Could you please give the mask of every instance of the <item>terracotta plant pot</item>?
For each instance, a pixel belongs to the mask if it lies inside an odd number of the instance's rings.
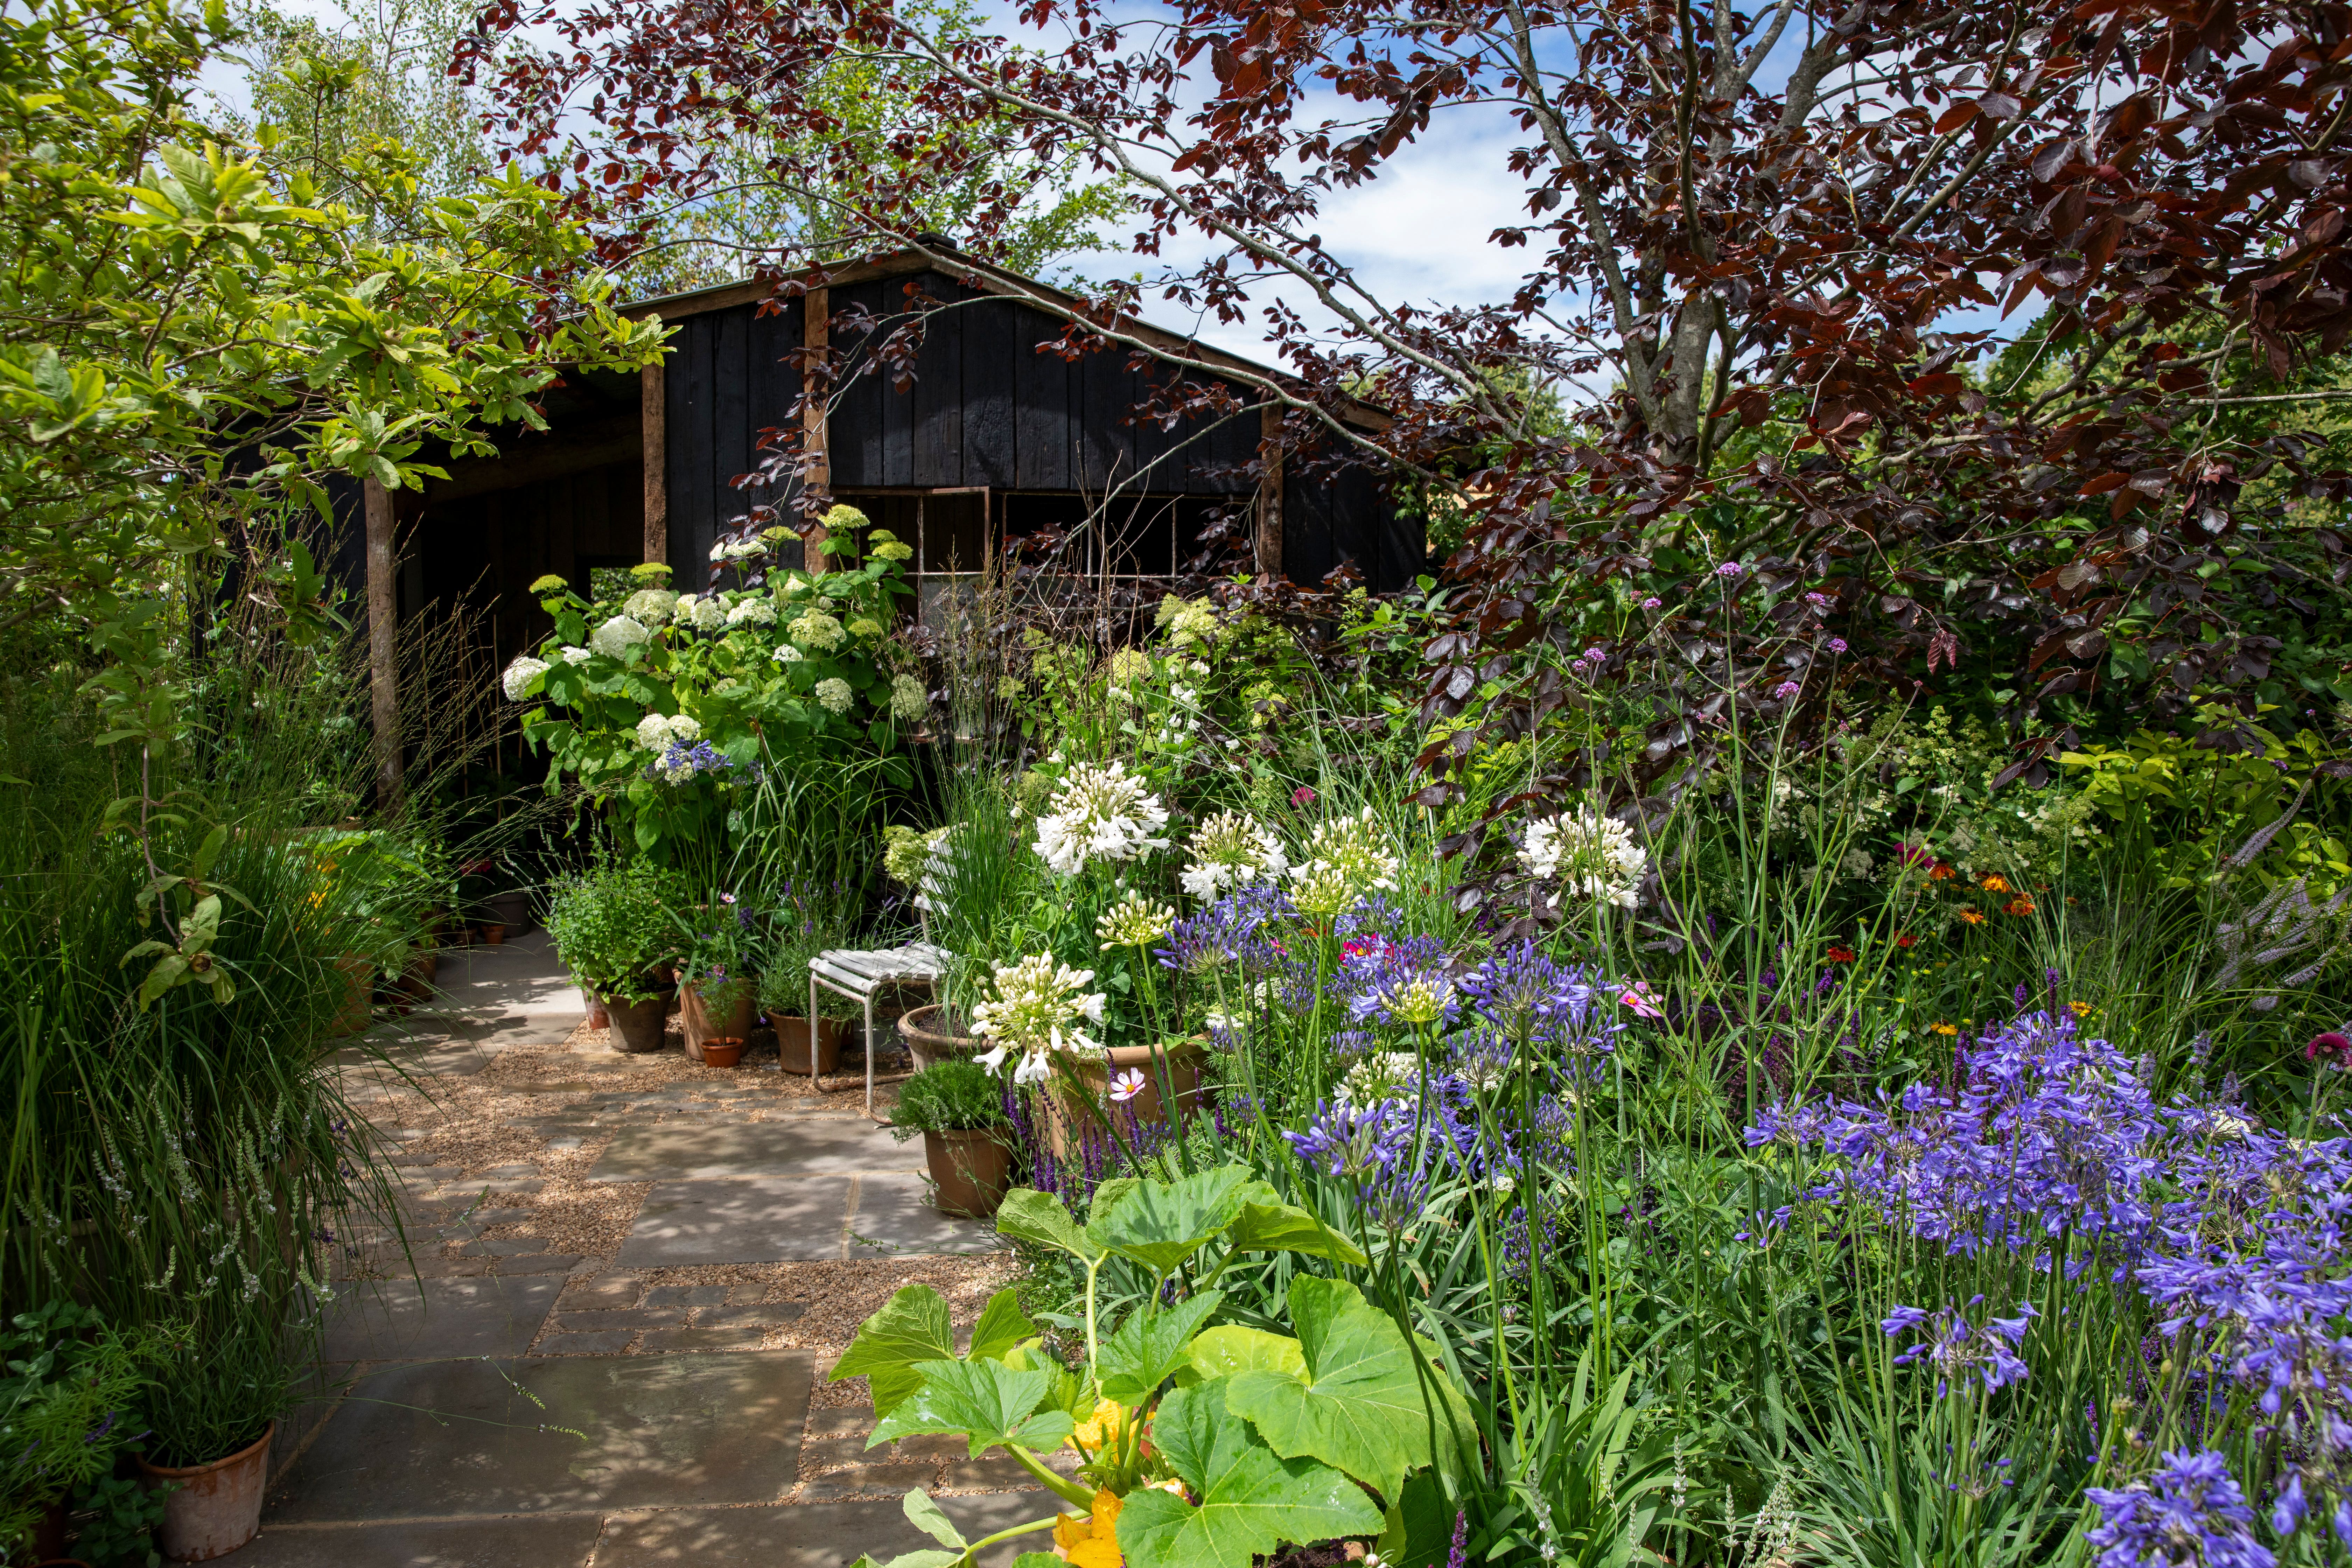
[[[489,916],[508,931],[520,935],[530,929],[529,895],[519,890],[493,896],[484,901]]]
[[[898,1030],[908,1043],[917,1070],[922,1070],[942,1060],[978,1055],[985,1044],[980,1038],[944,1032],[944,1006],[936,1004],[909,1011],[898,1020]]]
[[[503,923],[495,921],[485,921],[480,928],[483,942],[492,946],[502,945],[505,940],[506,927]]]
[[[331,1036],[342,1036],[363,1031],[369,1026],[373,1017],[372,1002],[375,970],[372,961],[349,955],[335,960],[335,967],[343,979],[344,993],[341,1004],[328,1031]]]
[[[614,1045],[622,1051],[633,1054],[646,1054],[659,1050],[664,1043],[670,996],[668,993],[658,993],[644,1002],[632,1002],[610,994],[604,997]]]
[[[591,987],[582,986],[580,990],[585,1005],[587,1027],[601,1030],[610,1027],[609,1015],[603,998]]]
[[[1013,1149],[1001,1135],[992,1130],[961,1130],[923,1133],[928,1167],[935,1190],[935,1206],[945,1214],[983,1219],[994,1215],[1013,1183]]]
[[[811,1073],[810,1021],[803,1016],[768,1016],[767,1022],[776,1035],[782,1071],[806,1075]],[[839,1071],[842,1040],[846,1026],[839,1020],[820,1017],[816,1027],[814,1072],[820,1077]]]
[[[684,1050],[688,1059],[702,1062],[705,1043],[714,1038],[726,1037],[740,1040],[750,1035],[757,1016],[754,988],[748,983],[738,983],[733,988],[736,994],[724,1009],[715,1012],[708,1005],[698,984],[684,981],[677,987],[679,1013],[685,1038]]]
[[[1161,1080],[1164,1076],[1174,1091],[1178,1117],[1188,1118],[1200,1108],[1199,1069],[1204,1047],[1196,1039],[1156,1047],[1122,1047],[1109,1051],[1108,1067],[1101,1053],[1076,1057],[1058,1066],[1050,1086],[1045,1131],[1048,1146],[1057,1157],[1076,1152],[1086,1135],[1107,1136],[1106,1121],[1124,1136],[1129,1118],[1138,1129],[1167,1124],[1171,1116],[1163,1102]],[[1131,1098],[1122,1102],[1110,1100],[1111,1077],[1132,1070],[1142,1074],[1144,1087]]]
[[[252,1541],[258,1532],[269,1449],[275,1428],[273,1422],[257,1441],[235,1454],[208,1464],[191,1467],[161,1467],[139,1458],[141,1477],[150,1486],[178,1483],[164,1498],[164,1519],[156,1532],[156,1543],[163,1555],[174,1562],[202,1562],[227,1555]]]
[[[740,1037],[714,1037],[703,1040],[700,1048],[701,1066],[716,1068],[732,1068],[739,1065],[745,1042]]]

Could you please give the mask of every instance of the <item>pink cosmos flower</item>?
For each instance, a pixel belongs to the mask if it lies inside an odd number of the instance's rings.
[[[1618,1000],[1641,1016],[1654,1020],[1663,1019],[1663,998],[1654,992],[1646,981],[1636,981],[1621,993]]]
[[[1125,1103],[1142,1092],[1147,1083],[1140,1070],[1130,1068],[1120,1072],[1112,1079],[1109,1090],[1110,1097],[1115,1102]]]

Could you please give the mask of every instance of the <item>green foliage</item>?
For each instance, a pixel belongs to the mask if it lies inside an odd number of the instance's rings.
[[[77,1492],[71,1503],[74,1513],[84,1516],[78,1524],[72,1548],[77,1559],[91,1568],[163,1568],[163,1559],[154,1544],[154,1532],[164,1518],[169,1494],[177,1488],[174,1483],[150,1488],[134,1477],[100,1477]]]
[[[561,880],[553,891],[546,924],[562,961],[584,982],[603,994],[627,1001],[642,1001],[656,994],[648,972],[676,953],[681,943],[673,913],[688,901],[688,887],[677,873],[647,861],[624,865],[604,865]]]
[[[1149,1489],[1131,1494],[1118,1521],[1118,1543],[1138,1568],[1243,1568],[1286,1542],[1307,1542],[1379,1531],[1383,1518],[1372,1500],[1338,1471],[1301,1458],[1278,1458],[1230,1406],[1225,1384],[1218,1379],[1171,1393],[1161,1407],[1154,1436],[1170,1468],[1199,1501]]]
[[[44,1508],[98,1482],[112,1468],[121,1447],[138,1435],[141,1405],[156,1363],[176,1349],[167,1333],[156,1329],[127,1331],[110,1328],[100,1313],[60,1300],[16,1316],[0,1338],[0,1554],[18,1542]]]
[[[912,1075],[902,1085],[891,1121],[902,1134],[993,1129],[1007,1126],[1001,1082],[969,1059],[952,1058],[936,1063]]]

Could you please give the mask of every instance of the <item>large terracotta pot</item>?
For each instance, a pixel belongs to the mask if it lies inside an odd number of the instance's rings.
[[[659,991],[644,1002],[631,1002],[623,997],[608,994],[603,998],[609,1018],[614,1045],[620,1050],[633,1054],[648,1054],[663,1047],[671,994]]]
[[[347,955],[335,960],[335,968],[342,978],[343,993],[341,1003],[328,1030],[330,1036],[342,1036],[364,1031],[373,1019],[372,1007],[375,966],[371,960]]]
[[[1002,1135],[991,1130],[961,1130],[923,1133],[928,1166],[935,1189],[935,1205],[944,1214],[982,1219],[993,1215],[1012,1184],[1013,1150]]]
[[[687,1058],[698,1063],[703,1060],[703,1043],[713,1037],[744,1038],[749,1036],[757,1015],[754,988],[746,982],[734,986],[736,994],[723,1011],[714,1012],[707,1004],[699,986],[695,982],[681,982],[677,991]]]
[[[1066,1058],[1058,1064],[1049,1089],[1044,1131],[1049,1149],[1059,1157],[1075,1152],[1086,1134],[1106,1135],[1105,1121],[1125,1136],[1129,1117],[1137,1129],[1166,1124],[1171,1118],[1163,1101],[1162,1079],[1173,1089],[1178,1118],[1189,1118],[1200,1106],[1199,1069],[1204,1047],[1198,1039],[1152,1047],[1126,1047]],[[1110,1099],[1113,1076],[1139,1071],[1144,1083],[1139,1093],[1121,1102]]]
[[[767,1022],[776,1035],[782,1071],[806,1075],[811,1073],[810,1019],[796,1016],[768,1016]],[[815,1029],[814,1073],[820,1077],[839,1071],[844,1023],[833,1018],[818,1018]]]
[[[948,1058],[975,1056],[983,1048],[983,1041],[977,1037],[956,1035],[946,1031],[943,1006],[936,1004],[909,1011],[898,1020],[898,1028],[908,1043],[917,1070],[922,1070]]]
[[[151,1487],[176,1482],[176,1489],[166,1495],[164,1518],[157,1532],[157,1544],[164,1557],[176,1562],[202,1562],[224,1556],[248,1543],[257,1534],[274,1423],[257,1442],[236,1453],[208,1464],[190,1467],[155,1467],[141,1456],[138,1466],[143,1481]]]

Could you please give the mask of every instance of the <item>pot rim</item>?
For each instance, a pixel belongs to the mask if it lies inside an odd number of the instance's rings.
[[[192,1477],[229,1466],[268,1446],[274,1438],[276,1423],[274,1419],[268,1424],[262,1436],[252,1444],[230,1455],[215,1460],[193,1466],[169,1467],[152,1464],[142,1452],[134,1456],[141,1469],[147,1474],[163,1477]]]

